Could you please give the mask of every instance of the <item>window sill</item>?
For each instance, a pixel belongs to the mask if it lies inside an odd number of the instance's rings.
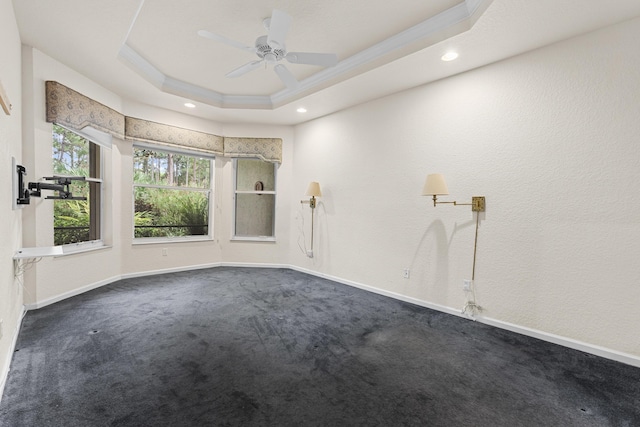
[[[238,241],[259,242],[271,242],[275,243],[276,242],[276,238],[271,236],[233,236],[230,241]]]
[[[134,238],[133,243],[134,246],[138,245],[161,244],[185,243],[198,242],[213,241],[213,238],[210,236],[199,236],[195,237],[176,237],[172,238],[164,237]]]

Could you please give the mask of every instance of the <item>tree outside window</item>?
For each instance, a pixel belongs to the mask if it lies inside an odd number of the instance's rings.
[[[64,245],[99,240],[101,236],[101,150],[100,146],[61,126],[53,125],[53,166],[54,176],[78,176],[85,177],[86,181],[78,180],[73,180],[70,189],[74,197],[85,197],[87,200],[74,200],[54,199],[54,245]]]
[[[210,214],[212,158],[194,154],[147,147],[137,146],[134,150],[134,238],[163,238],[210,235]]]

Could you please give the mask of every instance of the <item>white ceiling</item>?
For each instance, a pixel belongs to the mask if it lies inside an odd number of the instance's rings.
[[[462,72],[640,15],[640,0],[413,0],[266,0],[88,0],[13,0],[22,43],[36,48],[126,99],[223,122],[296,124],[366,101]],[[235,79],[226,78],[225,74],[243,64],[258,59],[254,54],[196,35],[198,30],[205,29],[252,47],[256,37],[267,34],[262,22],[274,9],[283,10],[294,18],[286,39],[288,51],[337,53],[339,64],[330,68],[284,63],[302,84],[299,90],[286,89],[271,69],[262,67]],[[441,62],[440,57],[448,50],[458,51],[460,58],[452,62]],[[198,107],[188,110],[182,104],[192,100]],[[301,105],[309,111],[302,115],[295,111]]]

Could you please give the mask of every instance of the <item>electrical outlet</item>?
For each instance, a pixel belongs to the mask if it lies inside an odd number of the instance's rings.
[[[168,256],[168,248],[162,248],[162,256]]]
[[[409,268],[405,268],[403,271],[403,278],[405,279],[409,279],[410,277],[410,270]]]
[[[463,282],[463,290],[466,291],[471,291],[472,289],[473,284],[473,280],[465,279]]]

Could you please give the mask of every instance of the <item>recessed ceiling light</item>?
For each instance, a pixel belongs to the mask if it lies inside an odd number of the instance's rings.
[[[458,53],[454,52],[449,52],[445,54],[440,58],[444,61],[450,61],[454,60],[459,57]]]
[[[188,102],[184,104],[185,107],[190,108],[194,108],[196,107],[195,104]]]
[[[307,111],[307,109],[303,107],[300,107],[295,110],[299,113],[306,113]]]

